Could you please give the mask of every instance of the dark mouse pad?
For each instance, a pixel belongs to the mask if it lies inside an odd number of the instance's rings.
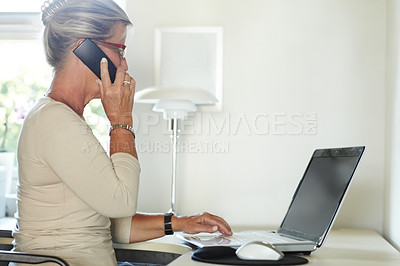
[[[307,259],[300,257],[291,255],[287,255],[282,259],[277,261],[269,260],[244,260],[240,259],[236,256],[235,249],[230,247],[205,247],[196,250],[192,256],[192,259],[197,261],[218,264],[243,265],[297,265],[309,263]]]

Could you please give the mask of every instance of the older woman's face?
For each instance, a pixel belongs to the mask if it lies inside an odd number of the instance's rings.
[[[120,50],[117,46],[107,45],[101,45],[102,47],[101,48],[104,52],[110,59],[116,67],[121,66],[123,67],[126,72],[128,68],[127,62],[124,56],[121,56]],[[113,30],[114,36],[106,40],[104,40],[108,43],[119,45],[124,45],[126,40],[126,30],[127,32],[126,26],[121,23],[118,23],[114,26]]]
[[[125,57],[121,57],[120,49],[119,51],[118,47],[125,44],[127,30],[126,26],[121,23],[117,23],[113,29],[113,37],[103,40],[104,44],[100,43],[99,46],[102,50],[109,58],[116,67],[122,66],[125,71],[128,71],[128,66]],[[97,83],[93,82],[92,92],[88,93],[94,98],[100,98],[101,94]]]

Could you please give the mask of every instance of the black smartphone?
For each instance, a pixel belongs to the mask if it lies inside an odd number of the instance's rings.
[[[85,39],[73,52],[99,79],[101,79],[100,64],[102,58],[106,58],[108,61],[108,70],[110,75],[110,79],[112,83],[114,83],[117,69],[111,61],[105,54],[93,41],[89,39]]]

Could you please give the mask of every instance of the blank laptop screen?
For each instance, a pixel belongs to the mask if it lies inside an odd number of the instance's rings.
[[[354,147],[352,148],[330,149],[316,150],[312,157],[290,205],[289,209],[279,231],[281,233],[293,235],[320,243],[326,235],[344,197],[350,182],[363,151],[365,147]]]

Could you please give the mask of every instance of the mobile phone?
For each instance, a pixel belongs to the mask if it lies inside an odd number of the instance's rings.
[[[101,79],[100,64],[102,58],[106,58],[108,62],[108,69],[110,77],[111,82],[114,83],[117,69],[115,66],[102,50],[90,39],[85,39],[77,48],[72,51],[100,80]]]

